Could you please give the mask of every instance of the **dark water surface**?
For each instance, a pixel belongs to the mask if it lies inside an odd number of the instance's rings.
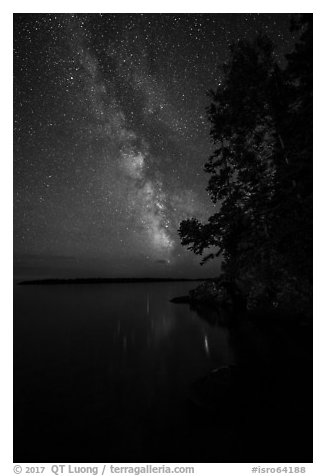
[[[16,462],[103,461],[172,461],[176,460],[199,461],[207,456],[202,448],[196,457],[202,435],[191,431],[194,426],[192,409],[187,406],[190,386],[214,368],[232,363],[234,356],[227,328],[218,325],[212,326],[186,305],[178,305],[168,302],[173,297],[186,294],[196,283],[138,283],[134,284],[31,286],[14,286],[14,457]],[[200,420],[200,432],[205,431],[205,414]]]
[[[222,316],[211,310],[201,309],[198,313],[185,304],[171,304],[169,299],[187,294],[197,283],[172,283],[88,284],[14,286],[14,462],[242,462],[263,463],[312,462],[312,328],[290,320],[287,315],[271,319],[264,312],[253,318],[247,315]]]

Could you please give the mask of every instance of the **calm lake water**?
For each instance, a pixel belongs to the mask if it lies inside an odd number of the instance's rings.
[[[192,447],[189,435],[190,416],[187,406],[190,386],[213,369],[233,362],[234,357],[227,328],[210,324],[187,305],[169,303],[170,298],[186,294],[198,283],[116,284],[15,286],[14,295],[14,461],[53,461],[172,461],[177,455],[191,458]]]

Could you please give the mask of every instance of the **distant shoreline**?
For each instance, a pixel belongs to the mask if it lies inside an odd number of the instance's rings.
[[[186,278],[73,278],[69,279],[55,278],[51,278],[47,279],[41,279],[21,281],[16,284],[21,285],[47,285],[70,284],[111,284],[118,283],[122,284],[131,283],[149,283],[172,282],[194,282],[211,280],[213,278],[196,278],[192,279]]]

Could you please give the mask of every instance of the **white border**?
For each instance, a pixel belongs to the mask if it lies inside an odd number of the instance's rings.
[[[54,2],[28,1],[14,1],[7,5],[3,5],[1,15],[1,91],[2,95],[1,108],[2,161],[1,166],[1,241],[2,259],[0,288],[2,297],[0,358],[2,383],[1,392],[0,474],[6,475],[13,474],[12,453],[12,277],[12,103],[12,12],[28,13],[43,12],[72,12],[91,13],[102,12],[121,13],[126,12],[139,13],[143,12],[158,13],[259,13],[314,12],[314,18],[314,184],[314,312],[315,318],[314,337],[314,463],[306,465],[308,474],[326,475],[325,441],[326,413],[325,359],[326,319],[324,295],[325,255],[326,240],[325,227],[325,201],[323,192],[325,188],[326,172],[325,162],[326,158],[323,136],[325,136],[325,40],[324,36],[325,24],[325,8],[322,1],[275,1],[271,2],[253,1],[230,1],[226,2],[208,1],[195,2],[170,0],[160,3],[151,1],[115,2],[93,0],[89,2],[61,0]],[[248,475],[253,464],[227,464],[195,464],[196,474],[233,475]]]
[[[11,3],[10,12],[31,13],[43,12],[68,13],[76,12],[85,13],[139,13],[143,12],[152,13],[258,13],[286,13],[291,12],[302,13],[315,11],[319,2],[313,1],[309,2],[300,0],[296,1],[292,1],[288,0],[284,1],[277,0],[272,2],[264,2],[256,0],[250,0],[245,2],[240,0],[236,1],[232,0],[225,2],[209,1],[205,0],[198,2],[190,2],[186,0],[169,0],[162,2],[145,0],[135,1],[128,1],[124,0],[117,2],[109,2],[105,0],[92,0],[92,2],[73,0],[60,0],[43,2],[39,0],[32,0],[27,2],[23,0],[16,0]]]

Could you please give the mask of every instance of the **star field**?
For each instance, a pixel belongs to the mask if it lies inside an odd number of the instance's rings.
[[[14,14],[14,247],[18,273],[47,276],[200,276],[213,275],[218,271],[216,262],[202,269],[198,264],[200,260],[181,247],[177,233],[179,222],[188,217],[195,216],[204,221],[214,210],[206,191],[207,178],[203,171],[203,165],[212,150],[205,110],[209,103],[206,93],[223,81],[222,66],[229,54],[229,46],[238,40],[253,38],[258,31],[265,33],[275,42],[280,63],[293,46],[294,39],[289,30],[290,14],[107,14]]]

